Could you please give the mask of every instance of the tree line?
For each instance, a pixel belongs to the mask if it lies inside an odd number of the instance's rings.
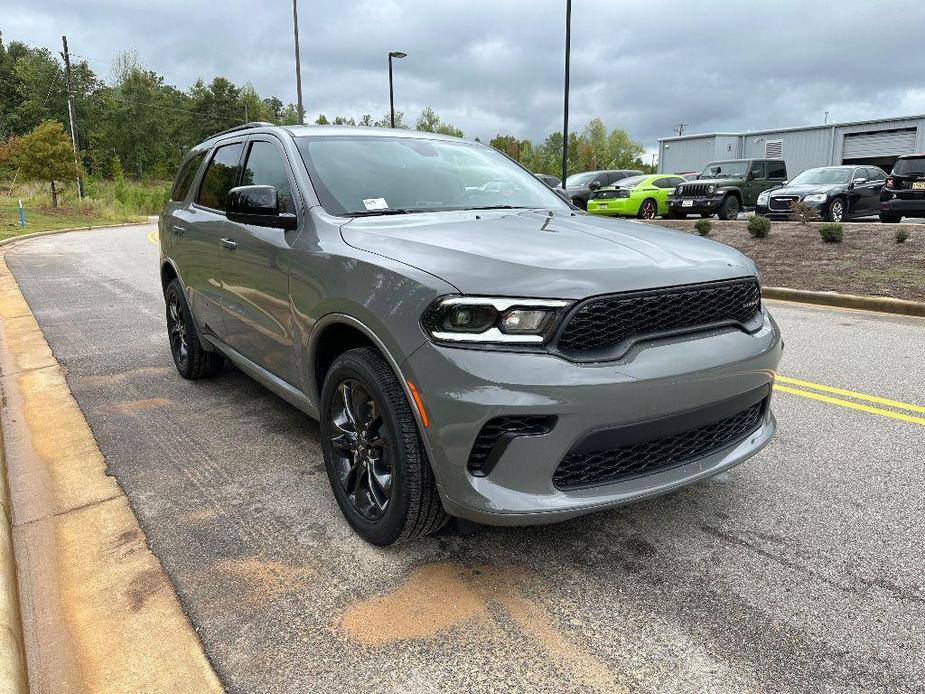
[[[207,82],[201,78],[185,91],[165,82],[165,78],[142,64],[135,53],[123,52],[114,59],[108,79],[101,79],[82,58],[71,62],[71,85],[79,131],[79,166],[90,176],[113,179],[128,177],[170,181],[187,149],[214,133],[250,121],[265,121],[285,125],[298,124],[297,107],[274,96],[261,96],[251,83],[239,85],[220,75]],[[12,40],[7,46],[0,34],[0,168],[0,177],[8,178],[10,166],[21,168],[25,160],[21,139],[49,121],[64,124],[68,123],[65,72],[61,59],[47,49]],[[601,119],[593,119],[581,132],[569,134],[569,173],[602,168],[643,168],[643,147],[620,129],[608,131]],[[542,143],[499,134],[488,143],[537,173],[560,174],[562,133],[551,133]],[[463,131],[426,107],[413,122],[414,129],[463,137]],[[389,114],[376,119],[372,115],[327,117],[319,113],[314,123],[389,127]],[[66,128],[45,127],[37,141],[52,142],[47,138],[67,137]],[[410,128],[403,112],[396,112],[396,127]]]

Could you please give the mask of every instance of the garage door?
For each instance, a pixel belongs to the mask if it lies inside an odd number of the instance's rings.
[[[848,134],[844,138],[843,159],[871,158],[883,156],[893,156],[911,153],[915,150],[916,136],[916,128],[898,130]]]

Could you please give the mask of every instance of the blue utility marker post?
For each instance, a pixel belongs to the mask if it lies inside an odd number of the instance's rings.
[[[20,227],[25,227],[25,218],[23,204],[20,198],[18,202],[19,210],[19,221]]]

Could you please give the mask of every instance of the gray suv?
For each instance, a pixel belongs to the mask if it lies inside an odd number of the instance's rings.
[[[575,210],[530,173],[488,146],[434,134],[358,127],[281,127],[253,124],[221,133],[193,148],[184,160],[160,222],[161,271],[170,348],[180,376],[191,379],[217,375],[226,359],[320,423],[321,446],[333,493],[349,524],[370,543],[382,545],[409,540],[440,528],[451,515],[489,524],[526,524],[556,521],[664,493],[723,471],[753,455],[770,440],[776,425],[768,404],[782,345],[778,328],[762,304],[756,266],[741,253],[709,240],[652,226],[594,217]]]

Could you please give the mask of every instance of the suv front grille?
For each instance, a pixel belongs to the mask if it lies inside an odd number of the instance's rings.
[[[621,447],[588,452],[574,449],[562,460],[553,475],[553,481],[556,488],[564,490],[612,483],[662,471],[709,455],[732,445],[752,433],[759,427],[768,397],[735,414],[694,429]]]
[[[564,355],[578,359],[604,358],[613,359],[619,358],[636,342],[646,337],[684,332],[722,324],[740,324],[748,329],[760,327],[751,323],[760,320],[761,295],[758,281],[754,277],[736,280],[675,287],[664,289],[591,298],[578,305],[567,319],[556,343],[557,350]]]
[[[511,440],[520,436],[533,436],[549,433],[555,424],[557,417],[544,415],[497,416],[484,424],[473,445],[468,461],[468,471],[475,476],[485,476],[490,472]]]
[[[678,195],[681,197],[702,197],[708,195],[708,184],[689,183],[687,184],[683,184],[678,190]]]

